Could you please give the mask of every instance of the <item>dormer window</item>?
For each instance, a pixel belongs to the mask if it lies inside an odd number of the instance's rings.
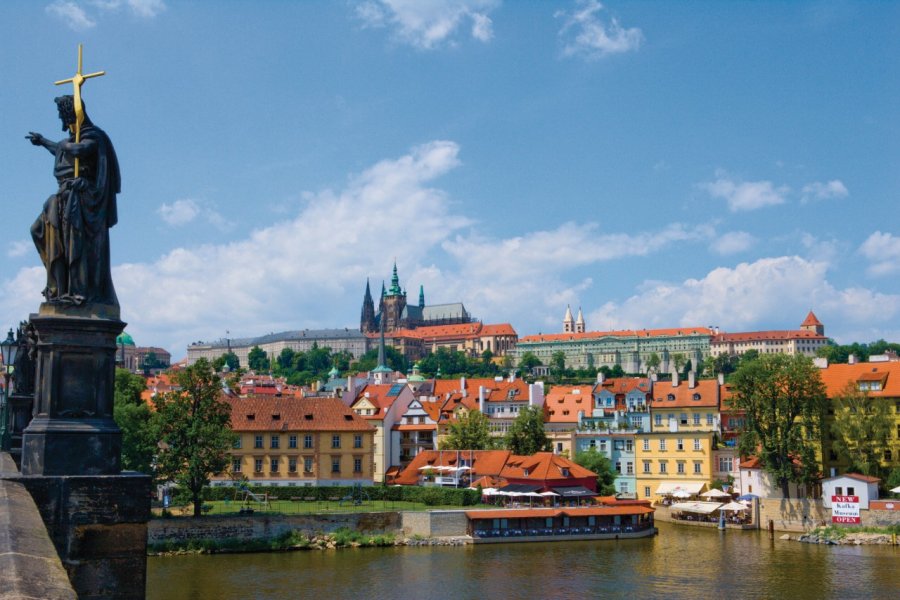
[[[273,413],[272,415],[272,419],[276,421],[280,420],[281,418],[280,413]]]
[[[569,477],[570,475],[569,468],[565,467],[561,468],[562,477]]]
[[[529,475],[529,471],[526,467],[526,469],[523,469],[523,475],[526,477],[530,476]]]
[[[701,399],[701,395],[699,393],[695,393],[692,398],[693,398],[694,401],[698,401]]]
[[[670,401],[674,401],[675,399],[675,395],[673,394],[668,394],[667,396],[667,400]]]
[[[252,414],[247,414],[246,417],[248,421],[252,421],[255,420],[255,414],[254,414],[250,413]]]

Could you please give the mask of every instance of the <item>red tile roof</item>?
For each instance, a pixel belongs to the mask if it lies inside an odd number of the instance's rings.
[[[354,413],[338,399],[321,397],[307,398],[251,397],[253,398],[231,398],[227,400],[231,406],[231,422],[233,431],[375,431],[365,420]]]
[[[751,342],[772,340],[775,341],[786,341],[800,339],[827,340],[825,336],[817,334],[815,331],[803,330],[771,330],[767,331],[744,332],[734,333],[721,333],[716,335],[711,339],[711,343],[718,343]]]
[[[867,483],[878,483],[882,480],[876,477],[850,472],[852,473],[847,473],[828,478],[829,479],[833,479],[841,477],[846,477],[850,478]]]
[[[885,362],[880,363],[832,364],[819,372],[826,387],[826,393],[829,398],[833,398],[842,394],[848,383],[882,381],[882,389],[878,391],[871,390],[866,393],[873,397],[883,397],[900,398],[900,362]]]
[[[587,416],[591,416],[593,399],[592,386],[588,384],[576,386],[555,386],[547,393],[544,405],[545,421],[551,423],[577,423],[579,411],[583,411]]]
[[[698,379],[694,388],[690,388],[688,381],[681,381],[678,386],[673,386],[671,381],[657,381],[653,387],[653,398],[651,402],[651,410],[655,409],[697,407],[718,407],[718,381],[714,379]],[[675,398],[669,401],[669,395]]]
[[[802,327],[809,326],[824,326],[815,315],[811,309],[805,319],[801,325]]]
[[[635,337],[639,338],[662,337],[693,336],[711,336],[714,331],[705,327],[695,327],[691,328],[679,328],[607,331],[599,331],[579,333],[541,334],[520,338],[519,343],[525,343],[581,340],[608,337]]]

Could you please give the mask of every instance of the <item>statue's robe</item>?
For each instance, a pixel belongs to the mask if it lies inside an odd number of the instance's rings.
[[[48,301],[68,302],[78,305],[88,303],[118,306],[111,276],[109,238],[109,228],[117,223],[117,210],[116,197],[120,190],[120,174],[115,151],[107,134],[86,119],[81,130],[80,143],[74,146],[74,136],[57,144],[54,172],[60,189],[46,201],[42,212],[31,228],[32,237],[47,271],[47,286],[45,293]],[[81,190],[75,190],[74,158],[78,155],[80,175],[87,185]]]

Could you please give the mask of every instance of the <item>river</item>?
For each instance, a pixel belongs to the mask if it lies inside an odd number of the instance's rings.
[[[257,554],[191,555],[152,557],[148,560],[148,600],[210,599],[339,598],[464,598],[468,599],[616,597],[722,599],[768,598],[815,599],[900,598],[900,548],[885,546],[827,546],[768,539],[764,532],[720,531],[659,523],[660,536],[638,540],[511,544],[456,547],[408,547]]]

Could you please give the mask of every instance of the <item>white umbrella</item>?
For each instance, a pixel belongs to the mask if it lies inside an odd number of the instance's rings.
[[[890,493],[896,493],[900,494],[900,486],[899,486],[888,491],[892,492]]]
[[[498,491],[494,488],[486,488],[482,490],[482,494],[486,496],[492,495],[496,495]]]
[[[546,496],[544,497],[551,496],[559,496],[559,494],[552,491],[548,491],[538,494],[541,496]]]
[[[720,511],[745,511],[749,509],[742,504],[735,502],[731,502],[724,505],[719,508]]]
[[[724,498],[726,497],[730,498],[732,496],[727,493],[717,489],[712,489],[700,495],[709,498],[716,498],[720,497]]]
[[[688,492],[683,490],[678,489],[680,490],[675,490],[672,494],[673,497],[678,498],[690,498],[691,496],[692,495]]]

